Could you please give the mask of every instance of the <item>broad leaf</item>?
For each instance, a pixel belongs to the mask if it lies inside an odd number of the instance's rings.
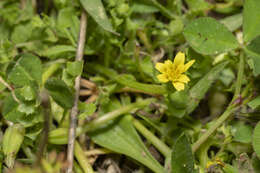
[[[260,1],[258,0],[246,0],[244,3],[243,20],[243,31],[244,41],[247,42],[251,41],[253,39],[257,36],[260,35]]]
[[[152,170],[157,173],[161,173],[165,172],[162,166],[154,159],[145,146],[133,126],[131,116],[126,116],[119,119],[109,126],[103,129],[101,129],[91,134],[91,137],[95,143],[111,150],[119,153],[124,154],[140,162],[145,165]]]
[[[101,0],[80,0],[81,3],[84,8],[88,13],[103,29],[113,33],[115,33],[109,20],[106,14],[106,12],[103,5]]]
[[[76,61],[74,62],[67,62],[67,73],[68,73],[73,76],[75,77],[81,74],[83,70],[83,61]]]
[[[51,78],[53,79],[48,79],[45,84],[45,88],[47,89],[51,96],[54,100],[55,102],[61,106],[66,109],[70,109],[73,105],[73,103],[74,97],[72,92],[68,86],[67,86],[65,82],[59,79]]]
[[[39,58],[31,54],[23,54],[18,60],[13,67],[10,72],[8,76],[8,79],[15,85],[19,87],[26,85],[30,85],[33,81],[35,81],[39,84],[41,83],[42,73],[42,67],[41,62]]]
[[[184,134],[177,139],[172,152],[172,159],[171,163],[172,169],[172,173],[195,173],[194,162],[194,158],[193,158],[191,146],[186,135]]]
[[[232,50],[238,47],[238,43],[236,39],[233,35],[225,26],[214,19],[209,17],[204,17],[192,21],[192,22],[185,27],[184,31],[184,35],[186,39],[192,48],[198,52],[202,54],[217,54],[231,50]]]

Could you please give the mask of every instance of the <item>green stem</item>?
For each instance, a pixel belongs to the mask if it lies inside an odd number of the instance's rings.
[[[118,75],[117,72],[109,68],[107,68],[98,64],[90,63],[87,64],[87,68],[91,73],[96,72],[101,74],[111,79],[124,86],[141,91],[144,93],[154,94],[158,94],[160,95],[165,94],[167,93],[167,89],[164,86],[160,85],[153,84],[149,84],[138,82],[132,79],[129,79],[127,76],[123,75]]]
[[[152,53],[153,52],[152,47],[152,45],[151,45],[149,40],[146,34],[143,30],[138,30],[137,33],[138,36],[143,43],[146,48],[149,52],[150,53]]]
[[[214,125],[210,127],[210,129],[199,138],[192,146],[192,151],[195,152],[210,136],[214,133],[216,129],[224,123],[224,121],[226,121],[239,107],[232,103],[237,99],[237,98],[240,94],[244,71],[244,57],[243,53],[241,53],[240,58],[238,69],[238,73],[237,77],[236,86],[235,92],[233,98],[225,112],[217,119]]]
[[[120,116],[120,115],[128,113],[134,110],[142,108],[149,105],[153,100],[154,99],[145,99],[147,100],[138,101],[134,103],[122,107],[114,111],[108,113],[86,124],[82,127],[78,127],[76,130],[76,136],[78,136],[86,132],[91,131],[96,129],[102,125],[107,123],[107,122]],[[68,129],[66,128],[57,128],[57,129],[50,131],[49,135],[48,142],[53,144],[57,144],[61,145],[62,144],[66,144],[68,141]]]
[[[44,86],[44,84],[49,77],[53,74],[60,68],[61,64],[62,63],[57,63],[53,64],[49,67],[48,68],[43,74],[42,77],[42,83]]]
[[[235,86],[236,86],[234,95],[232,101],[232,102],[240,96],[242,83],[244,72],[244,55],[241,51],[240,59],[238,67],[238,72],[236,84]]]
[[[133,122],[134,125],[137,130],[149,141],[166,157],[170,155],[171,153],[171,149],[164,143],[159,139],[152,133],[141,123],[137,120],[135,119]]]
[[[74,152],[75,152],[74,154],[80,165],[84,171],[84,173],[94,173],[93,169],[90,164],[87,158],[84,153],[84,152],[80,146],[80,144],[76,141],[75,140],[75,145]]]
[[[149,0],[154,6],[158,8],[163,15],[171,19],[177,19],[180,17],[174,14],[170,12],[172,11],[170,11],[162,5],[155,0]]]
[[[236,108],[231,108],[231,105],[216,121],[214,125],[210,127],[210,129],[199,138],[192,146],[192,151],[195,152],[196,152],[199,147],[207,140],[220,125],[223,124],[224,120],[225,122],[229,116],[237,110]]]
[[[84,126],[83,126],[82,130],[79,130],[79,132],[80,134],[97,129],[97,128],[111,120],[114,119],[119,116],[123,114],[129,113],[131,111],[135,109],[139,109],[144,107],[150,104],[152,100],[153,99],[147,99],[145,100],[139,101],[135,103],[131,104],[128,105],[111,112],[108,113],[96,119],[89,123]]]

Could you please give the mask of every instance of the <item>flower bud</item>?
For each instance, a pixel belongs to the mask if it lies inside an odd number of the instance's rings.
[[[13,167],[16,155],[18,152],[23,141],[25,133],[25,129],[22,125],[18,124],[11,125],[13,126],[8,127],[4,134],[3,141],[3,150],[5,157],[5,162],[8,167]]]

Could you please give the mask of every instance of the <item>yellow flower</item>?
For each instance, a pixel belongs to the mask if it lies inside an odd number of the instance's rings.
[[[185,84],[189,82],[191,80],[184,74],[182,73],[186,72],[195,61],[196,60],[192,60],[185,64],[184,65],[185,59],[185,54],[181,52],[178,52],[174,59],[174,62],[167,60],[163,63],[156,63],[155,69],[156,68],[159,72],[163,73],[158,75],[157,76],[158,80],[161,82],[165,83],[171,81],[173,85],[176,89],[178,91],[184,90]]]

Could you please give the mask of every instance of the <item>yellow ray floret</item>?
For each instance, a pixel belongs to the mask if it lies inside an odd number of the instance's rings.
[[[186,72],[195,61],[196,60],[192,60],[185,64],[185,54],[181,52],[178,52],[174,59],[174,61],[167,60],[163,63],[157,63],[155,67],[162,74],[157,75],[158,80],[161,82],[165,83],[171,81],[173,85],[176,89],[178,91],[184,90],[185,86],[185,84],[189,82],[191,80],[184,74],[182,73]]]

